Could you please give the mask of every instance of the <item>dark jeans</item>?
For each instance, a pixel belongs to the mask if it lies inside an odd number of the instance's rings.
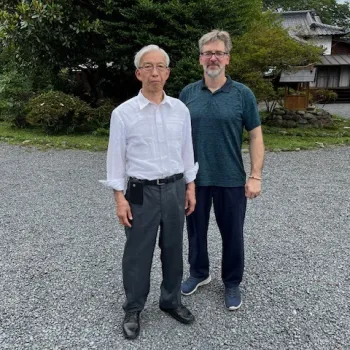
[[[244,187],[228,187],[206,186],[198,186],[196,189],[196,200],[197,202],[195,210],[191,215],[187,217],[187,227],[189,243],[189,253],[190,275],[199,278],[204,278],[209,276],[209,262],[207,244],[207,234],[211,207],[213,202],[216,220],[222,237],[222,279],[226,287],[238,286],[242,280],[244,267],[244,249],[243,230],[247,201]]]

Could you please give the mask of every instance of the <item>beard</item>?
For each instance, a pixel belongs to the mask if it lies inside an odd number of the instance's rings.
[[[215,78],[219,76],[223,69],[223,68],[219,66],[215,66],[218,68],[216,69],[209,69],[209,65],[208,67],[207,65],[205,71],[208,76],[212,78]]]

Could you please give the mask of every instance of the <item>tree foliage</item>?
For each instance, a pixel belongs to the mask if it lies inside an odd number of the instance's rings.
[[[122,100],[134,95],[140,85],[134,77],[133,56],[142,46],[152,43],[157,44],[165,49],[171,57],[172,77],[168,84],[168,92],[175,94],[198,73],[197,67],[190,63],[198,59],[197,43],[200,36],[214,28],[222,28],[234,35],[240,35],[247,31],[253,18],[259,18],[261,11],[261,0],[255,0],[84,0],[20,1],[6,0],[3,4],[0,14],[0,40],[4,48],[11,44],[15,49],[15,58],[22,67],[47,66],[57,74],[63,68],[74,69],[84,64],[86,71],[91,76],[98,66],[98,81],[93,88],[102,90],[106,94],[112,94]]]
[[[267,13],[259,21],[255,21],[247,32],[234,40],[233,45],[234,49],[231,58],[228,70],[232,77],[237,80],[247,84],[254,92],[258,100],[269,102],[280,98],[274,79],[278,78],[281,71],[292,71],[297,66],[305,66],[317,62],[321,53],[321,49],[311,45],[306,44],[302,44],[290,38],[286,30],[281,27],[275,14]]]
[[[317,14],[321,18],[322,22],[327,24],[341,26],[341,27],[350,28],[350,3],[348,2],[341,4],[334,0],[263,0],[263,5],[265,10],[269,9],[273,11],[279,10],[288,11],[305,10],[309,10],[314,9]]]
[[[134,75],[133,56],[143,45],[157,44],[169,53],[171,60],[171,75],[166,88],[169,94],[176,96],[186,84],[198,79],[202,73],[198,61],[198,39],[205,33],[216,28],[227,30],[232,35],[234,47],[229,71],[233,78],[248,84],[254,91],[259,99],[272,99],[276,91],[272,81],[265,79],[264,73],[272,68],[276,73],[296,65],[305,65],[316,61],[319,51],[314,46],[302,45],[290,39],[287,33],[278,24],[277,18],[269,12],[262,14],[261,0],[54,0],[3,0],[0,12],[0,50],[9,51],[19,67],[30,76],[45,77],[40,79],[34,79],[32,83],[41,86],[53,84],[56,89],[69,93],[75,89],[69,75],[78,69],[83,69],[94,95],[98,97],[113,97],[121,102],[135,95],[140,86]],[[265,6],[272,9],[281,7],[273,0],[264,2]],[[67,83],[66,88],[62,87],[62,80],[65,76]],[[292,2],[287,0],[285,6],[293,6]],[[37,72],[49,72],[43,76]],[[319,0],[323,2],[332,0]]]
[[[9,46],[0,51],[0,118],[9,121],[17,126],[21,127],[25,126],[25,106],[29,99],[34,96],[39,91],[49,90],[53,88],[52,82],[53,78],[50,70],[48,70],[43,67],[39,70],[34,67],[30,70],[24,71],[19,70],[13,61],[14,52],[13,47]]]

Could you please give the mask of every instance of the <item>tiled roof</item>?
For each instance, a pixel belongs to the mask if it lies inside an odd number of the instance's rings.
[[[293,34],[299,37],[304,37],[323,36],[328,35],[339,36],[343,36],[349,33],[350,31],[340,27],[329,25],[322,23],[321,19],[317,16],[313,10],[306,10],[304,11],[295,11],[281,12],[280,14],[282,18],[282,26],[290,32],[290,34]]]
[[[321,62],[319,62],[316,64],[314,64],[318,66],[320,65],[324,66],[325,65],[350,65],[350,55],[323,55],[325,56],[321,56]]]

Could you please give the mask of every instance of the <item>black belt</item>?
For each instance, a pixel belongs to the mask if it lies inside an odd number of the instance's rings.
[[[170,183],[174,182],[183,178],[183,173],[179,173],[165,178],[152,180],[143,180],[130,177],[130,180],[136,180],[136,181],[144,184],[145,185],[161,185]]]

